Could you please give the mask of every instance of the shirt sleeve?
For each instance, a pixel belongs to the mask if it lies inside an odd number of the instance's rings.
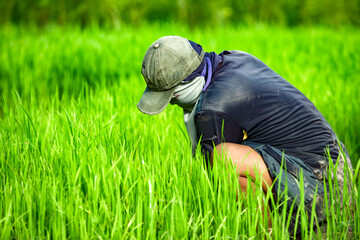
[[[244,135],[243,130],[231,117],[226,114],[221,112],[207,111],[202,111],[195,116],[195,121],[197,129],[198,135],[201,139],[200,144],[201,144],[202,152],[208,161],[209,159],[215,145],[226,142],[237,143],[241,143],[243,139]]]

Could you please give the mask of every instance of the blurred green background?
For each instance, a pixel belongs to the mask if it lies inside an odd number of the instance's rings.
[[[360,0],[253,0],[218,0],[212,1],[200,0],[196,1],[186,0],[105,0],[101,1],[97,0],[0,0],[0,7],[1,11],[0,18],[0,25],[11,23],[19,24],[30,23],[42,26],[50,23],[63,25],[78,24],[82,26],[95,25],[110,27],[119,27],[124,24],[139,25],[145,22],[162,21],[174,21],[184,23],[191,27],[207,25],[218,25],[244,23],[242,24],[266,23],[286,26],[309,25],[322,25],[335,27],[343,25],[360,25]]]

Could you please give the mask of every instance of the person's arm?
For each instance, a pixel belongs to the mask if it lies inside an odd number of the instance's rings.
[[[215,146],[221,143],[229,142],[230,143],[241,143],[243,139],[244,135],[243,130],[232,118],[224,113],[220,112],[208,111],[202,111],[195,116],[195,121],[197,129],[198,135],[201,139],[200,143],[202,148],[202,152],[208,161],[210,160],[210,157],[214,147]]]

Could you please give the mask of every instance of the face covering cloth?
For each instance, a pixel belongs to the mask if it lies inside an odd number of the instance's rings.
[[[182,83],[179,85],[175,87],[175,89],[172,100],[169,102],[172,104],[176,104],[182,108],[186,111],[191,112],[193,109],[197,101],[203,90],[205,83],[204,77],[203,76],[199,76],[197,77],[191,81]]]

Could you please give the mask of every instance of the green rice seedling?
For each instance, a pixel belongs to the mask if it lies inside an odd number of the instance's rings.
[[[256,187],[254,197],[249,191],[245,197],[240,191],[235,171],[224,158],[210,170],[205,163],[198,148],[196,156],[192,156],[182,119],[182,112],[171,106],[161,115],[150,117],[142,114],[135,108],[145,86],[140,73],[141,61],[148,45],[160,36],[173,34],[180,35],[201,43],[206,51],[217,51],[236,49],[246,51],[258,57],[307,95],[317,106],[345,144],[351,158],[354,170],[345,175],[345,180],[353,183],[350,190],[345,189],[342,201],[335,201],[339,191],[337,180],[330,181],[325,200],[327,223],[324,235],[312,208],[310,216],[304,215],[303,204],[298,210],[297,226],[304,239],[336,238],[340,239],[359,238],[360,220],[356,217],[360,203],[359,123],[360,109],[357,99],[360,99],[359,82],[359,48],[360,32],[355,28],[326,29],[321,27],[288,29],[274,26],[232,26],[210,29],[189,29],[178,24],[155,24],[136,28],[124,27],[117,30],[107,30],[96,28],[81,29],[77,26],[64,28],[51,26],[41,29],[26,27],[7,26],[0,28],[0,239],[30,239],[34,238],[55,239],[88,239],[92,238],[113,239],[287,239],[295,237],[288,232],[289,222],[284,209],[295,211],[294,205],[274,198],[272,194],[264,194]],[[329,175],[336,172],[336,166],[330,166]],[[268,205],[271,210],[269,216],[265,210]],[[266,226],[270,217],[271,227]]]

